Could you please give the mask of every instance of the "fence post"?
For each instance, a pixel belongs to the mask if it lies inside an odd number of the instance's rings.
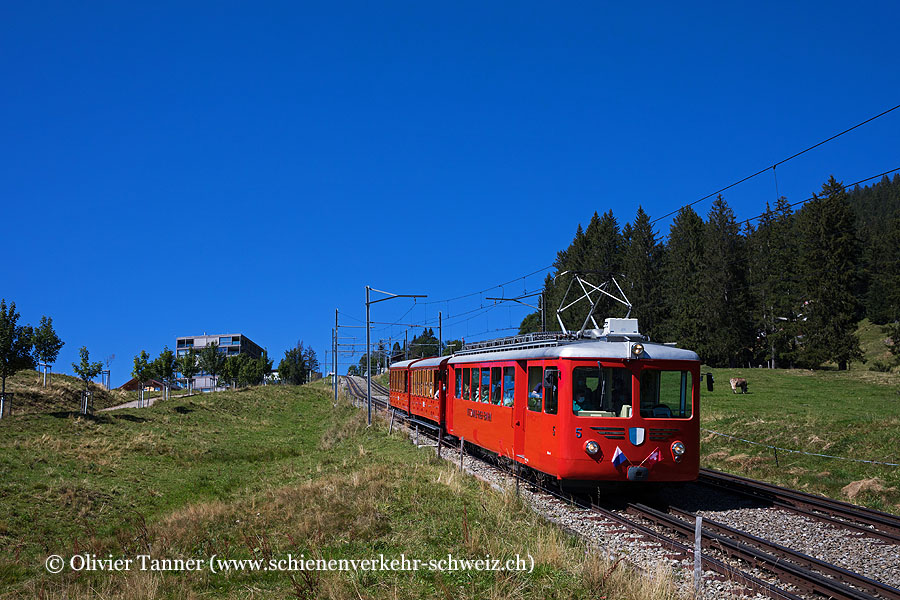
[[[439,429],[437,448],[437,456],[439,460],[441,457],[441,448],[443,440],[443,428]]]
[[[702,517],[697,515],[695,522],[694,558],[694,574],[693,579],[695,596],[699,592],[702,572],[701,569],[702,559],[701,550],[702,528]]]
[[[460,439],[460,445],[459,466],[459,470],[462,471],[463,467],[463,463],[464,445],[465,441],[463,436]]]
[[[515,463],[516,467],[514,474],[515,479],[516,483],[516,496],[518,497],[520,494],[520,464],[517,459]]]

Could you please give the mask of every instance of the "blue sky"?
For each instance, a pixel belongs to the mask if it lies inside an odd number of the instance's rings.
[[[668,212],[900,102],[895,3],[616,3],[234,3],[6,3],[0,11],[1,230],[0,296],[15,301],[26,323],[49,314],[66,343],[56,369],[68,372],[82,344],[97,358],[113,354],[113,384],[127,380],[137,351],[156,353],[180,335],[241,331],[277,357],[301,338],[324,356],[337,306],[349,325],[364,317],[365,285],[394,292],[428,294],[430,304],[396,300],[375,305],[373,319],[421,323],[445,313],[445,337],[493,337],[518,324],[528,309],[491,306],[483,297],[539,289],[542,273],[489,292],[445,302],[546,267],[594,211],[613,209],[621,224],[632,219],[639,204],[654,217]],[[900,110],[778,168],[779,191],[794,202],[809,196],[831,174],[848,183],[900,166]],[[756,215],[775,197],[774,179],[768,173],[725,194],[740,218]],[[402,338],[404,327],[376,329],[373,336]]]

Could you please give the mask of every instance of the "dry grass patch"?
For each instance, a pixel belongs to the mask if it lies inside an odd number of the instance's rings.
[[[869,492],[879,493],[887,491],[895,491],[896,488],[885,486],[883,481],[877,477],[855,481],[842,488],[842,495],[851,500],[855,499],[860,493]]]

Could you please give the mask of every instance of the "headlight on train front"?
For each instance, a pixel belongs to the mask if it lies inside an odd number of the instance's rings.
[[[635,358],[639,358],[645,349],[641,343],[635,343],[632,347],[632,352]]]
[[[596,441],[590,440],[585,443],[584,448],[587,454],[592,455],[590,456],[595,456],[600,453],[600,449],[599,445]]]
[[[671,448],[674,460],[677,462],[680,461],[686,450],[684,445],[681,441],[677,441],[672,444]]]

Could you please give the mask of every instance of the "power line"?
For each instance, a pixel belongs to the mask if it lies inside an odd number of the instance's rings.
[[[527,278],[536,274],[553,268],[552,263],[551,265],[541,268],[529,273],[506,282],[502,283],[474,292],[452,298],[441,300],[435,300],[421,303],[424,304],[429,304],[444,303],[458,300],[485,293],[496,288],[505,286]]]
[[[868,123],[893,111],[900,108],[899,104],[842,131],[805,149],[775,163],[716,191],[683,206],[651,221],[651,224],[668,217],[676,213],[681,209],[692,206],[704,200],[708,199],[764,173],[771,169],[774,170],[778,166],[802,155]]]
[[[895,172],[900,171],[900,167],[898,167],[864,179],[845,185],[841,184],[845,190],[866,182],[876,179]],[[815,195],[800,201],[788,204],[787,207],[793,207],[816,199],[818,196]],[[737,222],[738,226],[761,218],[768,213],[764,212],[756,216],[747,219],[743,221]]]

